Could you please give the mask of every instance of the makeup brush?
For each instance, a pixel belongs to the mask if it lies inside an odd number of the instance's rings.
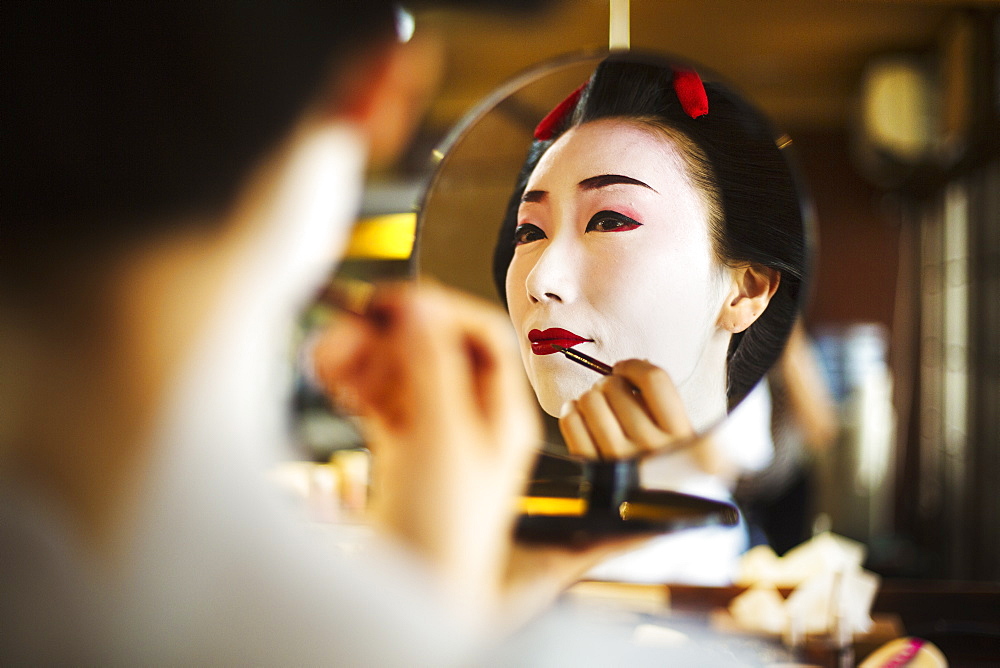
[[[348,278],[337,278],[326,285],[316,297],[316,302],[343,314],[348,314],[366,320],[379,328],[384,328],[389,322],[390,314],[374,304],[377,287],[373,282]]]
[[[552,348],[560,352],[567,358],[602,375],[612,375],[612,367],[594,358],[573,349],[556,344],[552,344]]]
[[[372,283],[354,279],[339,278],[326,284],[317,297],[316,301],[335,310],[364,318],[369,316],[370,306],[375,287]]]

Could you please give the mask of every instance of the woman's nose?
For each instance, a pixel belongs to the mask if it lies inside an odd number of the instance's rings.
[[[526,287],[529,299],[534,303],[541,302],[554,302],[565,303],[573,301],[578,294],[577,285],[578,264],[574,259],[572,251],[563,244],[551,241],[541,253],[526,279]]]

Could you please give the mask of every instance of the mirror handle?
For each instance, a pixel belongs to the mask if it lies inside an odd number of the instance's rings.
[[[609,49],[613,51],[616,50],[624,50],[626,51],[630,49],[630,0],[609,0],[610,6],[609,37]]]

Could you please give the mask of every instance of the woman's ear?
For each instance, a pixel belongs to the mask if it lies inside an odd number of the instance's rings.
[[[331,116],[346,119],[357,125],[368,138],[369,162],[376,167],[383,166],[397,158],[408,142],[413,131],[423,114],[427,102],[437,85],[442,63],[441,44],[431,35],[415,37],[408,43],[385,43],[356,56],[353,67],[346,68],[334,85],[334,103]]]
[[[718,326],[732,333],[742,332],[749,328],[765,310],[779,285],[781,274],[779,270],[756,264],[748,264],[731,269],[732,284],[719,316]]]

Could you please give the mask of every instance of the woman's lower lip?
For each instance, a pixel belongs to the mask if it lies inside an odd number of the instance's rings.
[[[570,348],[581,343],[589,342],[590,340],[576,335],[571,332],[557,328],[553,328],[543,331],[537,330],[531,330],[528,336],[533,354],[540,355],[550,355],[558,352],[556,345],[566,348]]]

